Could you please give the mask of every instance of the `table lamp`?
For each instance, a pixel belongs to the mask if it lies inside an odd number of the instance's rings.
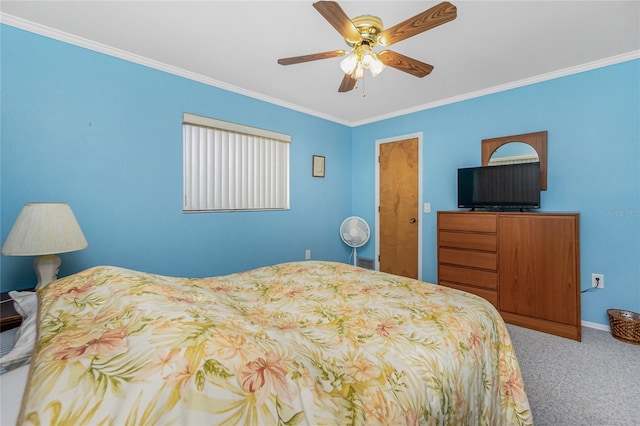
[[[26,203],[22,209],[8,236],[0,254],[10,256],[39,256],[34,261],[34,267],[38,279],[37,288],[56,279],[61,263],[61,258],[55,254],[76,251],[86,248],[88,244],[76,219],[69,205],[65,203]]]

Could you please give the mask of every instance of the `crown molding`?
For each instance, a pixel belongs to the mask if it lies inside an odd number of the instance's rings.
[[[120,49],[68,33],[5,13],[0,13],[0,23],[70,44],[131,62],[208,85],[269,103],[345,125],[349,126],[349,123],[344,120],[307,108],[240,87],[233,85],[196,73]]]
[[[352,123],[352,127],[363,125],[408,114],[438,107],[463,101],[509,90],[563,77],[636,59],[640,59],[640,50],[626,53],[555,71],[512,82],[484,89],[437,101],[398,111],[388,114]]]
[[[355,122],[351,122],[275,98],[220,81],[154,60],[68,33],[5,13],[0,13],[0,23],[74,45],[178,76],[286,108],[351,127],[355,127],[408,114],[476,98],[529,85],[579,73],[620,63],[640,58],[640,50],[634,51],[547,73],[512,82],[409,108]]]

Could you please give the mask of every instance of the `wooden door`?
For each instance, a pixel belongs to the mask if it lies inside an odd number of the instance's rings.
[[[380,235],[379,254],[380,271],[418,279],[418,269],[419,199],[419,173],[418,138],[414,138],[405,140],[380,144],[379,171],[379,231]]]
[[[498,223],[499,271],[499,296],[500,310],[508,312],[570,325],[579,324],[579,278],[577,234],[577,218],[573,215],[549,215],[545,214],[527,215],[506,215],[499,215]]]

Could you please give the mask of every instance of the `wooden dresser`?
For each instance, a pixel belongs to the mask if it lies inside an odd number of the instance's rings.
[[[438,212],[438,283],[479,295],[498,307],[498,277],[497,270],[498,266],[497,251],[497,218],[495,214],[454,214]]]
[[[579,215],[575,213],[450,212],[438,212],[438,283],[450,287],[476,294],[491,302],[500,312],[506,322],[521,326],[577,340],[581,339],[579,248]]]

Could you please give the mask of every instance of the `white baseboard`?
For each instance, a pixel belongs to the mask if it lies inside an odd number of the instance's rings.
[[[591,322],[586,321],[582,321],[581,324],[584,327],[586,327],[600,330],[609,332],[611,331],[609,326]]]

